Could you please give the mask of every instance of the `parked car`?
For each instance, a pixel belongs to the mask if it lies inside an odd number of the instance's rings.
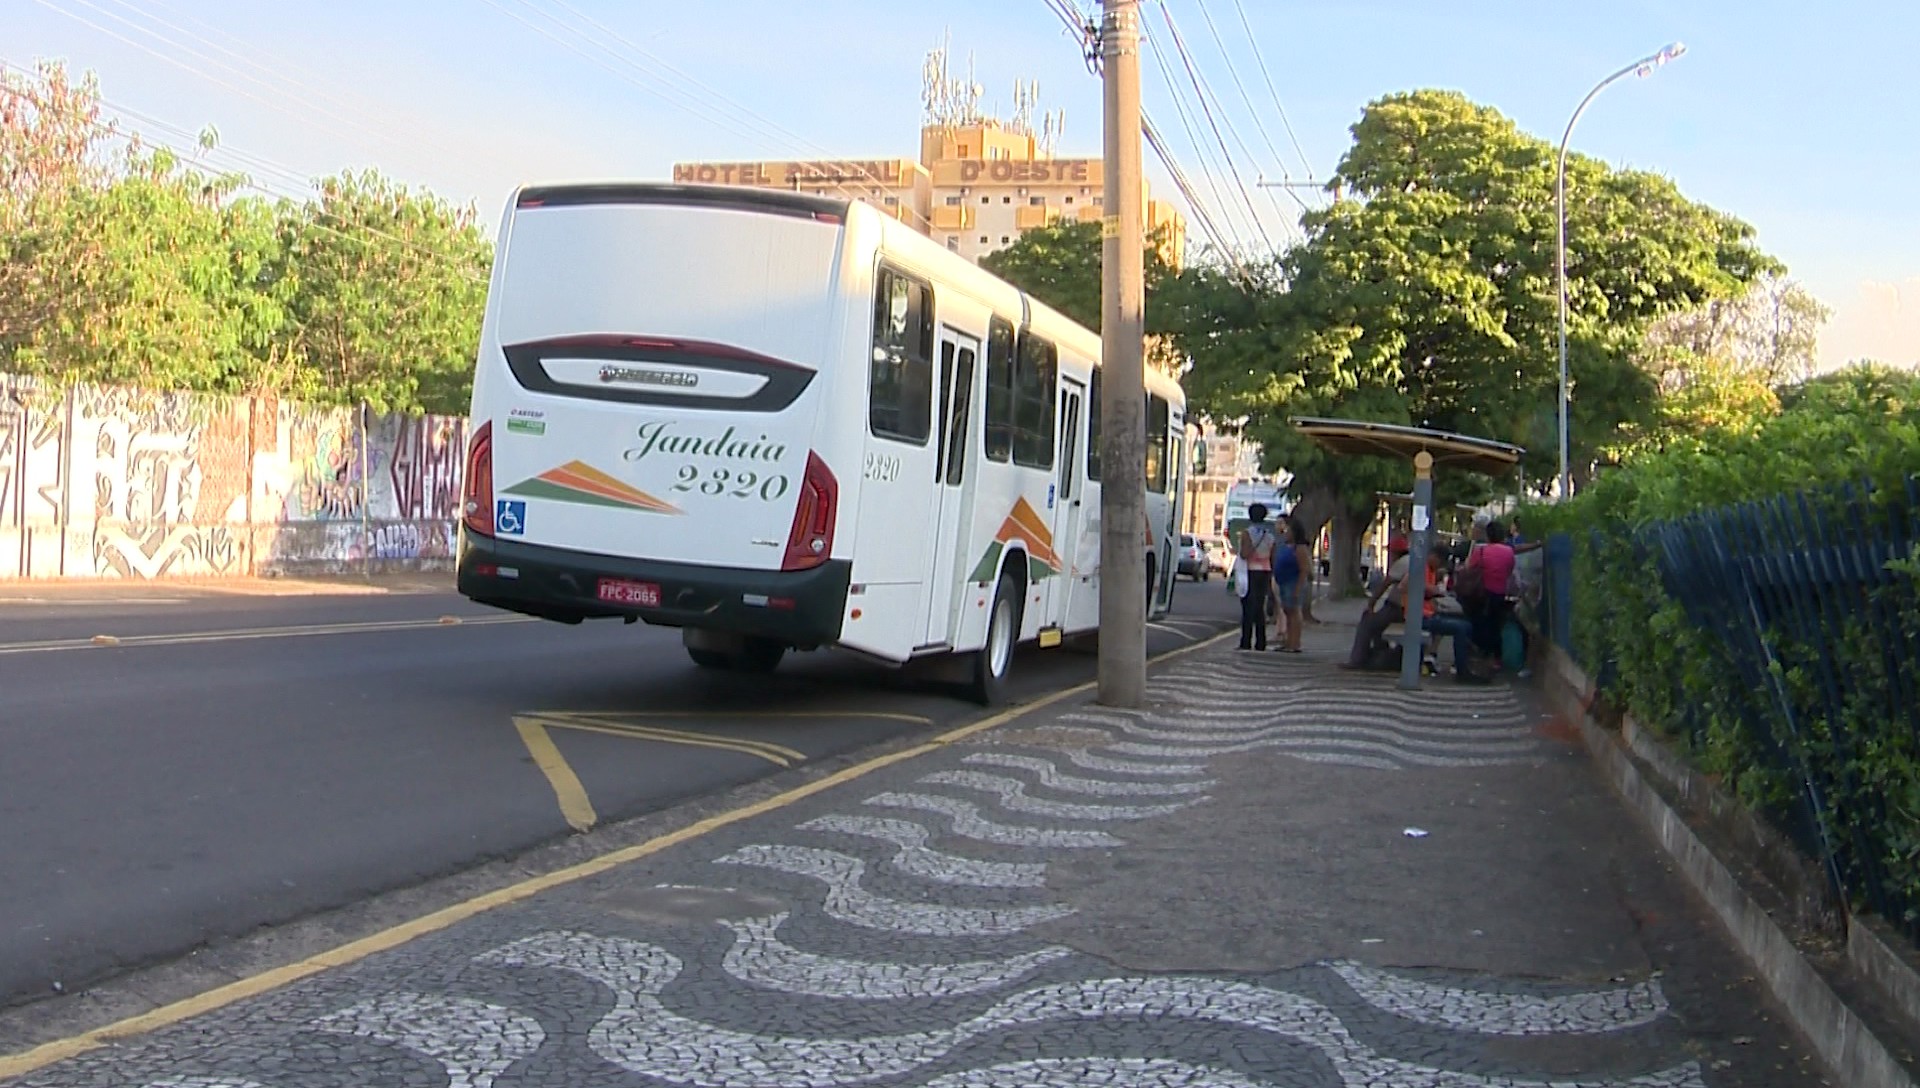
[[[1223,537],[1201,537],[1201,542],[1206,548],[1211,570],[1225,575],[1231,572],[1235,556],[1228,541]]]
[[[1182,534],[1180,538],[1177,573],[1203,582],[1211,577],[1212,567],[1206,543],[1192,534]]]

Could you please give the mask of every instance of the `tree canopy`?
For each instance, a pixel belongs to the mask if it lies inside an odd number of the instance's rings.
[[[62,384],[79,381],[220,392],[269,392],[333,403],[369,402],[376,410],[465,412],[491,248],[471,212],[393,183],[372,171],[324,179],[306,199],[264,197],[245,175],[211,172],[191,158],[216,146],[210,131],[198,149],[152,148],[104,119],[96,82],[73,79],[58,65],[45,65],[32,78],[0,72],[0,368]]]
[[[1281,259],[1292,331],[1275,360],[1283,368],[1303,368],[1321,384],[1367,392],[1365,409],[1390,412],[1390,420],[1508,441],[1527,447],[1529,476],[1550,477],[1555,463],[1556,343],[1554,149],[1493,110],[1450,92],[1422,91],[1385,97],[1367,108],[1333,180],[1347,197],[1306,218],[1308,240]],[[1638,356],[1647,329],[1656,320],[1742,293],[1749,281],[1780,266],[1756,248],[1751,226],[1684,197],[1670,180],[1646,172],[1613,170],[1596,160],[1574,155],[1567,164],[1568,355],[1572,381],[1574,461],[1585,466],[1601,459],[1627,428],[1646,423],[1659,391]],[[1266,404],[1248,403],[1247,414],[1272,416]]]
[[[1262,445],[1268,467],[1293,472],[1302,516],[1315,526],[1335,518],[1337,537],[1354,537],[1371,519],[1379,490],[1406,491],[1409,467],[1384,460],[1330,457],[1300,438],[1287,422],[1292,416],[1325,415],[1429,427],[1523,445],[1528,479],[1552,479],[1557,461],[1556,149],[1495,111],[1451,92],[1417,91],[1386,96],[1367,106],[1328,187],[1339,198],[1303,219],[1306,241],[1263,262],[1196,266],[1150,279],[1149,330],[1169,337],[1189,365],[1183,379],[1192,412],[1241,428]],[[1668,178],[1575,155],[1567,162],[1567,257],[1573,458],[1578,478],[1663,430],[1709,426],[1771,410],[1775,377],[1802,369],[1822,312],[1757,245],[1750,225],[1685,197]],[[1059,228],[1027,235],[994,269],[1044,299],[1098,299],[1098,233]],[[1490,481],[1441,478],[1445,498],[1483,498]]]
[[[981,266],[1021,288],[1074,321],[1097,333],[1102,327],[1101,265],[1102,261],[1101,225],[1096,221],[1060,221],[1047,227],[1025,231],[1011,245],[981,258]],[[1148,295],[1148,331],[1154,331],[1153,307],[1160,287],[1175,275],[1155,241],[1150,239],[1145,252],[1145,279]]]

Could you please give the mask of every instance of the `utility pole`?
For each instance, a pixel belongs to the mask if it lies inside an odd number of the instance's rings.
[[[1158,549],[1158,534],[1147,523],[1145,508],[1144,270],[1138,0],[1103,0],[1100,36],[1104,115],[1104,204],[1102,270],[1101,493],[1101,567],[1097,699],[1106,706],[1137,707],[1144,703],[1146,604],[1152,591],[1147,579],[1146,551]]]

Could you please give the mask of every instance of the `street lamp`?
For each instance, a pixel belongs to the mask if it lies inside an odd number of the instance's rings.
[[[1686,53],[1684,44],[1676,42],[1611,74],[1595,86],[1581,101],[1571,117],[1559,148],[1556,187],[1557,224],[1558,341],[1559,390],[1558,433],[1559,492],[1562,501],[1571,495],[1569,419],[1570,389],[1567,344],[1567,316],[1565,172],[1567,149],[1573,129],[1588,106],[1606,87],[1630,74],[1644,76]]]

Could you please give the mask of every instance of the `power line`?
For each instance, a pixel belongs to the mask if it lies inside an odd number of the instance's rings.
[[[229,48],[202,34],[167,21],[130,0],[109,0],[120,6],[266,75],[269,79],[303,93],[310,100],[317,100],[337,106],[352,115],[359,107],[347,98],[295,75],[299,66],[229,32],[200,21],[160,0],[147,0],[212,34],[216,34],[238,48]],[[458,155],[457,150],[439,142],[429,127],[416,124],[402,124],[407,140],[394,140],[392,114],[382,115],[382,128],[363,124],[352,117],[329,113],[343,122],[398,146],[422,146],[450,155]]]
[[[760,139],[757,135],[741,128],[727,117],[713,113],[699,114],[699,106],[693,106],[677,101],[666,92],[640,81],[605,58],[588,51],[577,42],[565,38],[497,0],[481,0],[482,3],[614,76],[675,106],[697,114],[700,119],[724,127],[734,134],[750,140]],[[604,50],[604,45],[593,43]],[[548,15],[535,9],[538,14]]]
[[[315,106],[313,112],[334,124],[317,123],[314,118],[291,109],[284,103],[217,77],[207,67],[224,71],[270,92],[281,91],[268,82],[111,11],[102,8],[90,0],[71,0],[172,49],[175,53],[164,52],[65,8],[51,0],[35,0],[42,5],[81,24],[149,54],[164,62],[194,74],[210,83],[293,117],[351,139],[358,132],[369,132],[381,139],[407,146],[388,134]],[[187,63],[180,54],[201,61],[202,65]]]
[[[151,142],[173,153],[185,162],[194,162],[201,156],[224,155],[247,165],[240,183],[242,187],[274,198],[314,204],[317,216],[325,214],[323,203],[309,190],[319,188],[307,174],[223,143],[196,153],[156,140]],[[301,116],[283,106],[219,78],[45,0],[37,0],[52,10],[174,65],[194,72],[214,84],[292,116]],[[266,81],[183,45],[86,0],[76,2],[153,39],[223,69],[261,87],[273,89]],[[163,130],[170,130],[197,146],[201,137],[193,133],[100,97],[101,104]],[[362,223],[358,230],[393,242],[431,260],[446,260],[446,256],[376,227]],[[239,57],[235,52],[158,18],[125,0],[112,0],[122,6],[227,55]],[[299,195],[261,185],[251,173],[274,175],[300,189]],[[321,108],[320,113],[353,129],[370,132],[383,139],[393,139],[390,135]],[[364,245],[366,239],[331,229],[315,219],[314,227]],[[458,271],[485,280],[485,270],[461,266]],[[6,65],[25,74],[25,70],[16,65]]]
[[[1281,170],[1283,179],[1290,181],[1291,177],[1284,159],[1276,148],[1242,80],[1220,33],[1204,1],[1194,0],[1220,53],[1232,80],[1267,150]],[[1267,197],[1292,233],[1298,233],[1298,228],[1287,219],[1269,188]],[[1304,211],[1311,209],[1288,187],[1287,192]],[[1255,158],[1249,150],[1248,155],[1250,160]]]
[[[1249,276],[1240,261],[1236,249],[1216,222],[1162,137],[1149,112],[1142,107],[1142,129],[1144,138],[1168,172],[1208,242],[1232,264],[1245,280]],[[1090,71],[1099,75],[1098,27],[1073,9],[1068,0],[1045,0],[1048,6],[1060,19],[1081,47]],[[1174,95],[1176,108],[1193,142],[1204,152],[1204,147],[1195,139],[1175,83],[1159,51],[1155,48],[1155,55]],[[1216,200],[1224,210],[1232,207],[1219,197],[1215,186]],[[1147,37],[1144,22],[1141,36]]]
[[[1143,23],[1142,39],[1152,51],[1166,84],[1177,115],[1192,147],[1200,160],[1204,179],[1213,196],[1222,222],[1226,225],[1236,248],[1245,245],[1235,218],[1239,209],[1222,195],[1219,182],[1225,172],[1218,166],[1210,149],[1198,134],[1196,120],[1186,104],[1186,96],[1155,36],[1146,31]]]
[[[1260,220],[1253,201],[1209,104],[1210,90],[1201,78],[1168,7],[1162,0],[1161,8],[1176,49],[1194,85],[1200,109],[1222,152],[1235,185],[1257,232],[1269,251],[1275,249]],[[1231,128],[1230,118],[1226,124]]]
[[[1173,178],[1176,188],[1182,193],[1211,244],[1238,267],[1239,261],[1236,250],[1227,244],[1224,236],[1203,204],[1184,173],[1167,148],[1157,129],[1143,109],[1143,133],[1149,145]]]
[[[721,106],[731,109],[744,120],[771,134],[778,140],[795,142],[803,146],[812,146],[826,154],[825,149],[745,106],[732,100],[694,75],[674,65],[564,0],[548,0],[555,6],[569,13],[648,63],[658,67],[678,79],[664,81],[670,86],[688,85],[706,94]],[[521,0],[528,5],[534,0]],[[644,69],[644,63],[635,65]]]
[[[364,246],[371,244],[368,238],[338,230],[318,221],[318,216],[324,213],[324,206],[316,194],[294,195],[261,184],[243,172],[236,172],[232,179],[238,186],[276,199],[311,204],[317,217],[309,221],[314,228]],[[400,236],[370,225],[362,224],[355,228],[365,234],[385,239],[430,261],[448,262],[450,269],[485,283],[488,277],[483,269],[456,262],[448,255],[434,251]],[[160,140],[153,140],[131,130],[123,131],[111,124],[94,119],[90,124],[105,136],[126,141],[131,146],[150,145],[171,152],[183,162],[194,162],[195,153]],[[137,114],[101,97],[100,103],[116,112],[142,119],[156,127],[184,135],[191,144],[199,139],[184,129]],[[0,91],[19,94],[44,109],[51,105],[28,87],[0,87]],[[11,71],[36,80],[38,75],[23,67],[0,58],[0,70]],[[236,157],[247,154],[235,150]]]
[[[827,154],[831,153],[752,111],[657,57],[610,28],[560,0],[554,2],[598,34],[587,33],[578,25],[528,0],[518,0],[524,6],[580,41],[585,41],[620,65],[617,69],[601,57],[585,52],[576,41],[561,37],[494,0],[480,1],[626,82],[684,110],[714,122],[747,139],[768,145],[767,132],[776,133],[774,147],[781,137]],[[647,65],[611,47],[606,40],[610,38],[640,57],[679,77],[679,82],[661,77]],[[855,199],[865,199],[870,195],[850,188],[836,179],[811,179],[817,184],[830,185],[837,193]],[[896,187],[855,162],[846,164],[878,189]],[[635,78],[630,71],[659,79],[687,101],[676,100],[674,96]],[[706,92],[712,102],[705,102],[681,89],[680,83],[688,83]],[[931,221],[909,205],[903,205],[914,218],[931,228]],[[742,123],[760,128],[760,133],[742,129]]]
[[[1296,152],[1299,156],[1309,178],[1314,177],[1315,173],[1295,133],[1266,65],[1256,37],[1252,29],[1241,0],[1234,0],[1235,6],[1264,80],[1272,98],[1278,115]]]
[[[1081,48],[1082,54],[1089,71],[1097,74],[1099,69],[1099,53],[1097,47],[1098,25],[1076,9],[1070,0],[1045,0],[1049,8],[1061,19],[1070,35],[1076,39]]]

